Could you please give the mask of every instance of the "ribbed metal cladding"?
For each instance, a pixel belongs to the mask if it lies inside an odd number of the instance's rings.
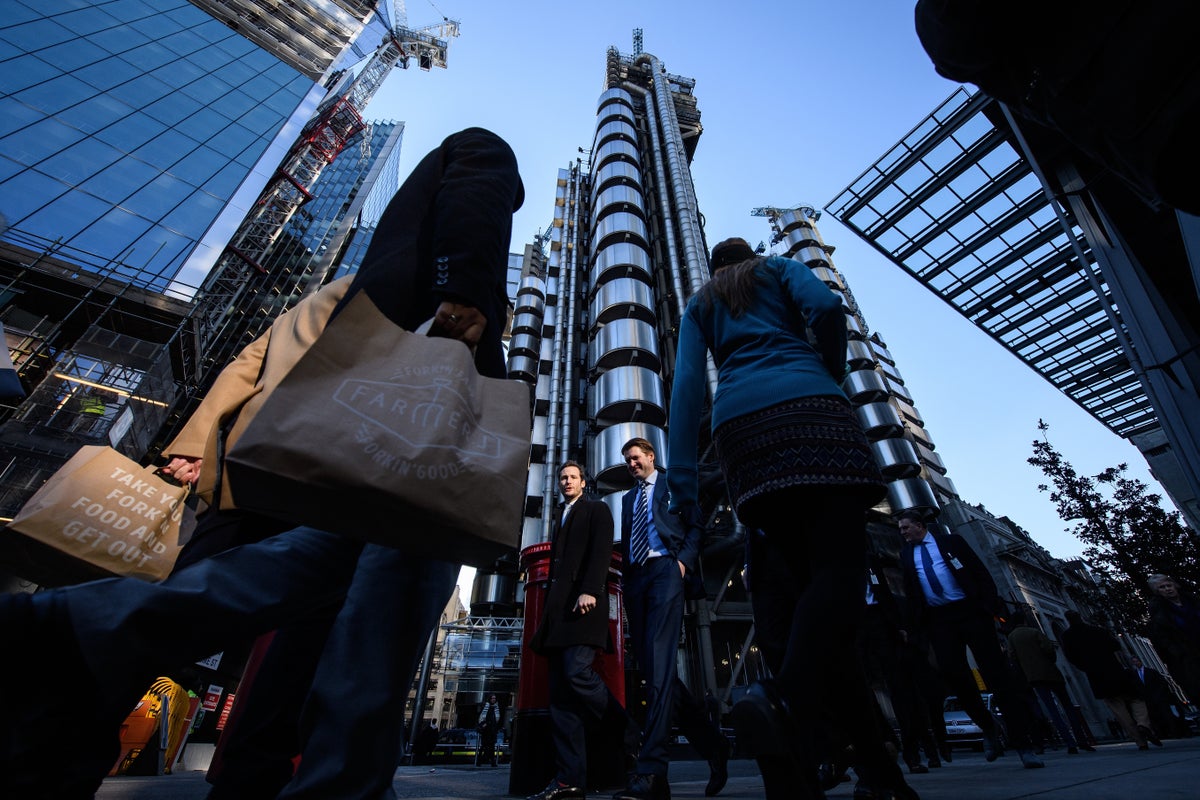
[[[658,426],[666,425],[667,407],[662,379],[657,372],[640,366],[626,366],[612,369],[602,374],[589,393],[591,412],[600,426],[629,421],[643,422]]]
[[[613,517],[615,523],[614,528],[615,541],[621,541],[622,527],[621,523],[623,510],[623,491],[614,491],[599,498],[607,505]]]
[[[597,334],[589,349],[589,369],[611,369],[621,366],[632,365],[643,366],[658,372],[660,365],[658,340],[653,326],[646,322],[632,319],[616,320],[603,326]]]
[[[536,359],[540,351],[540,337],[534,334],[526,333],[512,335],[509,344],[510,365],[513,358],[517,356],[525,356]]]
[[[904,426],[899,416],[891,405],[886,402],[876,402],[856,407],[854,411],[868,438],[874,440],[900,435],[904,431]]]
[[[592,232],[595,252],[610,244],[622,241],[632,241],[646,248],[648,241],[648,236],[646,224],[640,217],[635,214],[627,212],[617,212],[599,220]]]
[[[526,495],[530,497],[540,497],[542,493],[542,489],[545,477],[546,465],[539,463],[531,463],[528,471],[526,489]]]
[[[918,455],[923,463],[931,470],[944,474],[946,470],[944,463],[938,454],[932,450],[919,443],[915,446]]]
[[[882,377],[873,370],[860,370],[849,373],[842,384],[842,388],[851,402],[857,405],[869,404],[880,401],[886,401],[889,395],[888,389]]]
[[[783,210],[777,217],[775,224],[779,231],[783,233],[787,233],[798,226],[812,227],[812,219],[802,208]]]
[[[641,191],[631,186],[617,185],[608,188],[599,194],[594,201],[592,217],[593,226],[602,218],[614,212],[623,211],[634,213],[644,219],[646,215],[644,200]]]
[[[864,331],[861,325],[855,316],[846,314],[847,326],[847,336],[852,340],[865,340],[866,336]]]
[[[905,439],[897,437],[892,437],[873,442],[871,446],[877,462],[885,478],[894,479],[916,477],[921,473],[921,466],[916,450],[911,442]]]
[[[815,231],[811,226],[804,224],[788,232],[784,239],[785,248],[790,252],[794,252],[805,247],[818,247],[820,243]]]
[[[939,508],[937,501],[930,485],[925,481],[919,478],[909,478],[891,482],[887,487],[888,502],[894,514],[907,510],[935,510]]]
[[[851,368],[855,370],[866,369],[872,369],[875,364],[875,357],[870,347],[866,342],[858,340],[849,340],[847,346],[847,360]]]
[[[836,290],[845,290],[845,284],[834,270],[828,267],[821,266],[811,267],[812,273],[826,284],[830,288]]]
[[[621,449],[628,440],[638,437],[648,440],[656,451],[656,465],[660,468],[667,469],[666,435],[662,428],[645,423],[635,422],[624,422],[604,429],[597,435],[589,452],[588,469],[601,488],[621,489],[630,487],[634,482],[625,465]]]
[[[641,164],[640,156],[636,146],[621,139],[617,139],[607,142],[593,152],[593,163],[598,166],[603,165],[610,161],[624,161],[637,165]]]
[[[600,116],[605,107],[615,101],[625,105],[632,111],[633,105],[633,99],[631,94],[627,91],[618,87],[614,87],[603,92],[599,97],[597,101],[597,115]]]
[[[597,253],[590,277],[593,286],[598,286],[610,280],[625,277],[634,277],[650,285],[651,279],[651,260],[648,252],[642,245],[631,242],[617,242],[601,248]]]
[[[540,318],[544,314],[545,306],[545,301],[542,296],[531,292],[518,293],[514,305],[514,312],[518,314],[524,312],[532,313]]]
[[[539,365],[537,358],[521,355],[511,355],[508,361],[508,374],[509,378],[534,383],[537,379]]]
[[[821,247],[804,247],[799,250],[793,258],[811,267],[823,266],[828,267],[832,266],[829,256]]]
[[[544,300],[546,295],[546,288],[545,281],[541,278],[533,275],[529,275],[521,279],[518,290],[518,297],[527,294],[534,294],[540,297]]]
[[[594,177],[591,197],[593,201],[598,193],[611,186],[618,185],[631,186],[640,190],[642,185],[641,172],[637,166],[623,161],[614,161],[597,170]]]
[[[605,324],[615,320],[627,318],[639,319],[652,324],[655,320],[653,292],[647,284],[633,278],[620,278],[604,283],[598,287],[590,307],[591,318],[594,323]]]
[[[514,335],[518,333],[529,333],[535,335],[540,335],[543,323],[543,315],[531,312],[519,313],[514,315],[512,325],[512,331]]]
[[[622,119],[615,119],[602,124],[596,131],[593,142],[594,146],[599,145],[610,139],[623,139],[637,145],[637,133],[633,123]]]

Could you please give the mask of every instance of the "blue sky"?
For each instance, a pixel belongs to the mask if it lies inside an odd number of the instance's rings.
[[[480,0],[414,0],[407,4],[410,26],[433,24],[445,16],[461,21],[461,36],[451,44],[447,71],[395,70],[367,110],[367,118],[405,121],[402,175],[449,132],[475,124],[505,136],[517,153],[527,198],[514,220],[514,252],[552,220],[556,174],[590,145],[608,46],[632,53],[632,29],[644,29],[644,50],[657,56],[669,72],[694,78],[704,128],[692,169],[709,243],[737,234],[753,242],[770,239],[767,220],[749,215],[758,206],[825,205],[957,88],[934,72],[913,31],[911,2],[650,2],[500,2]],[[1050,423],[1050,439],[1080,471],[1093,474],[1122,461],[1158,491],[1138,450],[1112,433],[826,213],[818,224],[872,329],[885,339],[962,499],[1014,519],[1057,557],[1070,558],[1083,549],[1037,486],[1044,478],[1027,463],[1039,418]]]

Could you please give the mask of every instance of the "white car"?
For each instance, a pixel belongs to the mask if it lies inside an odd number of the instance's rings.
[[[981,729],[961,707],[956,696],[948,696],[944,702],[944,716],[947,742],[952,746],[968,746],[977,751],[983,751],[983,733]],[[1000,740],[1001,746],[1006,746],[1006,736],[1002,715],[997,708],[991,692],[981,692],[981,698],[995,721]]]

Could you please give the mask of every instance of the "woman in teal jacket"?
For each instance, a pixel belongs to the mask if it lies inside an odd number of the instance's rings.
[[[839,384],[846,371],[846,318],[839,299],[803,264],[780,256],[758,258],[743,239],[728,239],[713,248],[711,280],[690,300],[681,324],[670,412],[668,480],[673,511],[687,512],[698,504],[697,453],[705,395],[706,355],[711,352],[719,377],[712,405],[712,437],[730,498],[741,521],[751,530],[747,567],[761,649],[776,677],[774,684],[758,684],[732,709],[739,742],[758,756],[768,798],[821,798],[813,739],[824,715],[849,721],[861,787],[877,798],[916,797],[882,747],[882,734],[870,729],[874,714],[854,651],[855,633],[865,594],[865,511],[883,497],[882,479],[864,435]],[[821,699],[836,701],[837,707],[821,707]]]

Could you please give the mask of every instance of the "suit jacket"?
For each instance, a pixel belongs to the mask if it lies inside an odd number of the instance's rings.
[[[324,329],[335,307],[346,293],[352,278],[347,276],[332,283],[304,299],[291,310],[277,318],[268,331],[241,351],[234,361],[224,368],[180,433],[163,450],[164,454],[204,458],[195,493],[207,504],[212,504],[220,480],[219,506],[222,510],[236,508],[219,462],[222,451],[221,431],[232,418],[236,417],[223,442],[225,449],[231,448],[253,419],[271,392],[300,359]]]
[[[666,471],[658,470],[655,487],[651,501],[654,526],[671,556],[685,565],[688,575],[696,575],[702,526],[688,514],[670,514],[670,493],[668,488]],[[621,541],[619,551],[625,564],[629,563],[629,541],[633,517],[633,508],[637,493],[637,486],[622,496]]]
[[[964,600],[988,616],[993,616],[1001,610],[1001,604],[994,581],[984,564],[963,538],[955,534],[931,533],[949,569],[966,596]],[[903,578],[907,602],[906,607],[910,613],[909,625],[920,627],[929,608],[913,562],[915,546],[905,543],[901,554]],[[954,565],[953,560],[957,560],[959,566]]]
[[[555,522],[553,533],[552,558],[549,571],[549,585],[541,622],[530,643],[530,648],[539,653],[554,649],[577,645],[605,648],[609,645],[607,579],[613,551],[613,522],[611,513],[604,502],[579,498],[563,523]],[[585,593],[597,598],[597,607],[584,615],[574,610],[579,595]]]
[[[1075,623],[1061,634],[1062,651],[1069,661],[1085,673],[1095,697],[1099,699],[1126,696],[1141,696],[1141,686],[1135,675],[1121,665],[1116,656],[1120,649],[1118,642],[1108,630],[1082,623]]]

